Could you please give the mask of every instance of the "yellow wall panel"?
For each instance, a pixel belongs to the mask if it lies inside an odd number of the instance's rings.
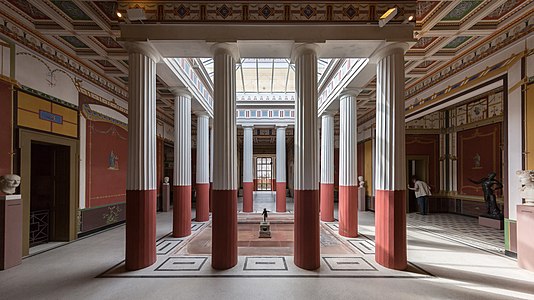
[[[39,119],[39,114],[35,112],[30,112],[25,110],[19,109],[18,110],[18,115],[17,117],[19,126],[27,127],[36,129],[49,132],[51,129],[51,122],[44,120]]]
[[[17,99],[18,103],[18,107],[22,109],[34,112],[39,113],[39,110],[51,111],[51,103],[47,101],[31,95],[25,93],[19,92],[18,95]]]
[[[366,182],[366,194],[370,196],[372,195],[373,179],[373,147],[372,140],[369,140],[364,143],[364,153],[365,151],[364,160],[364,179]]]
[[[76,124],[78,119],[77,116],[77,111],[74,110],[66,107],[61,106],[57,104],[52,104],[52,110],[51,112],[55,114],[60,115],[63,117],[63,121],[65,122],[65,121]]]
[[[73,137],[77,137],[77,125],[75,124],[68,123],[64,122],[61,126],[61,124],[52,123],[52,132],[55,133],[69,136]]]
[[[534,170],[534,84],[530,84],[527,89],[527,97],[525,105],[525,133],[526,159],[525,163],[526,169],[530,170]]]

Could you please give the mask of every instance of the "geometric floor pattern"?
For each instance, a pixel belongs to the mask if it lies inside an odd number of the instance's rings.
[[[416,266],[410,264],[407,271],[398,271],[385,268],[374,262],[374,241],[362,235],[356,238],[345,238],[339,235],[337,222],[321,223],[322,229],[321,242],[328,241],[332,244],[335,240],[350,249],[349,254],[325,254],[321,256],[319,269],[312,271],[304,270],[296,267],[293,261],[293,256],[269,255],[239,256],[237,265],[229,270],[215,270],[211,268],[211,255],[184,255],[182,249],[204,230],[208,229],[211,221],[201,223],[193,222],[191,236],[184,238],[172,238],[170,234],[160,239],[157,243],[157,260],[155,264],[145,269],[134,271],[125,271],[124,262],[120,262],[99,276],[101,278],[133,277],[144,278],[187,278],[210,277],[241,277],[274,278],[322,277],[333,278],[339,277],[346,278],[427,278],[432,276]]]
[[[413,213],[407,215],[407,226],[409,230],[417,230],[432,234],[486,251],[496,254],[504,255],[505,251],[504,246],[504,231],[479,225],[477,218],[453,214],[437,214],[421,215]]]

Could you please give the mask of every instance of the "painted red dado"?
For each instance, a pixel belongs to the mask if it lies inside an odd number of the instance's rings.
[[[358,186],[339,186],[339,234],[345,237],[358,237]]]
[[[128,151],[128,132],[121,127],[111,123],[100,121],[87,120],[86,125],[86,174],[87,178],[86,191],[86,207],[89,208],[126,201],[126,194],[124,193],[126,186],[127,163]]]
[[[210,184],[207,183],[203,184],[196,184],[196,222],[204,222],[209,220],[209,202]]]
[[[237,190],[213,190],[213,197],[212,228],[212,267],[215,269],[220,269],[222,270],[231,268],[237,264],[238,253],[237,240]]]
[[[319,227],[320,223],[319,218],[319,190],[294,190],[294,262],[298,267],[309,270],[314,270],[320,267],[320,236]]]
[[[286,183],[284,182],[277,182],[276,185],[276,212],[286,212]]]
[[[191,185],[185,186],[173,186],[173,196],[174,200],[173,205],[173,237],[185,237],[191,235]]]
[[[243,212],[252,212],[253,210],[253,199],[254,183],[252,182],[243,182]]]
[[[156,204],[156,190],[128,190],[126,193],[126,220],[128,224],[126,227],[126,270],[138,270],[152,265],[156,260]]]
[[[11,174],[11,164],[12,156],[9,154],[12,153],[12,114],[13,110],[12,103],[12,85],[6,82],[0,81],[0,174]]]
[[[407,252],[406,229],[406,198],[405,200],[406,190],[389,191],[385,190],[376,190],[375,197],[375,260],[381,265],[391,269],[404,270],[407,266]]]
[[[320,220],[324,222],[330,222],[334,221],[334,184],[320,184]]]

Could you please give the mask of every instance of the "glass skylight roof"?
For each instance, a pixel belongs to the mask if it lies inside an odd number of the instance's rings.
[[[237,93],[295,93],[295,67],[291,64],[289,59],[255,58],[244,58],[237,64],[236,71],[236,89]],[[200,60],[213,83],[214,70],[213,72],[213,59],[209,58],[201,58]],[[332,59],[320,59],[318,62],[318,81],[324,73]]]

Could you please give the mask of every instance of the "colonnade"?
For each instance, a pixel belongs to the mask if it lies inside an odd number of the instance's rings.
[[[219,43],[212,47],[214,63],[214,119],[210,135],[208,114],[197,114],[197,221],[208,221],[210,209],[212,213],[212,267],[216,269],[230,269],[238,262],[237,231],[237,192],[239,185],[237,173],[236,80],[235,68],[239,49],[234,45]],[[294,50],[296,89],[294,136],[294,262],[300,268],[312,270],[320,268],[320,221],[334,221],[334,125],[332,112],[321,115],[322,131],[319,148],[317,108],[317,72],[318,46],[314,44],[302,44]],[[389,268],[406,269],[406,247],[404,134],[404,44],[398,43],[382,49],[377,56],[377,106],[376,149],[381,153],[375,163],[376,207],[376,261]],[[155,102],[155,68],[157,56],[148,43],[127,43],[130,61],[129,100],[129,147],[127,187],[126,268],[130,271],[146,267],[155,262],[156,163],[155,144],[156,115]],[[340,96],[339,232],[342,236],[354,237],[358,236],[357,193],[357,90],[347,90]],[[182,237],[191,234],[191,95],[184,89],[172,89],[175,99],[175,141],[174,191],[173,236]],[[276,126],[276,212],[286,212],[286,126]],[[243,154],[243,210],[249,213],[253,208],[253,173],[252,148],[253,128],[245,126]]]

